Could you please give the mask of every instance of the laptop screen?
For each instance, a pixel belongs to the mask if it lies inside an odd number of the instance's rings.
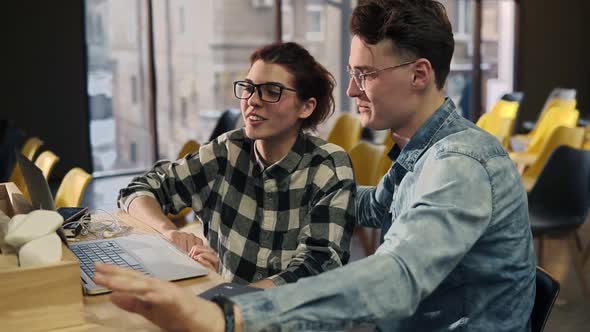
[[[55,210],[55,208],[49,186],[40,169],[31,161],[24,156],[20,152],[16,151],[16,158],[22,172],[30,196],[33,209]]]

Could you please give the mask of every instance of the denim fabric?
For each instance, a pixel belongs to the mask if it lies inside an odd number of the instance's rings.
[[[518,173],[507,154],[496,140],[457,114],[453,102],[448,99],[416,133],[402,151],[395,146],[389,154],[396,161],[378,186],[360,188],[356,199],[358,222],[366,226],[382,228],[383,242],[373,256],[312,278],[301,279],[295,284],[234,298],[243,314],[246,330],[287,330],[292,331],[321,330],[330,331],[343,330],[368,323],[376,323],[381,331],[530,331],[529,319],[535,296],[535,261],[530,228],[528,222],[527,198]]]

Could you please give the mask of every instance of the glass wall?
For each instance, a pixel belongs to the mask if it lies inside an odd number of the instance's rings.
[[[239,101],[233,96],[233,81],[244,78],[249,67],[249,55],[255,49],[275,40],[274,1],[234,0],[169,0],[153,2],[154,36],[157,84],[157,114],[159,150],[161,158],[176,158],[183,143],[190,139],[194,139],[201,143],[207,142],[221,112],[228,108],[239,108]]]
[[[348,112],[352,110],[353,104],[346,95],[346,90],[348,83],[348,76],[345,70],[348,60],[351,37],[348,28],[348,20],[356,1],[345,0],[337,1],[315,0],[282,0],[282,13],[283,41],[294,41],[306,47],[315,58],[333,74],[337,84],[335,91],[335,114],[324,124],[318,128],[318,135],[325,137],[340,112]]]
[[[87,51],[88,55],[88,91],[90,107],[90,127],[93,167],[96,175],[121,172],[136,169],[146,169],[154,160],[150,126],[152,113],[149,108],[150,92],[148,81],[148,55],[147,2],[143,0],[86,0],[85,5]]]
[[[176,158],[181,147],[187,140],[194,139],[201,143],[207,142],[221,112],[227,108],[239,108],[239,102],[233,95],[232,82],[245,76],[249,67],[249,55],[255,49],[276,39],[275,0],[171,0],[151,1],[152,8],[151,25],[153,32],[156,96],[151,95],[150,70],[148,0],[85,0],[88,54],[88,88],[91,118],[91,140],[95,175],[147,168],[158,158]],[[340,111],[354,111],[354,104],[346,95],[348,76],[345,70],[349,55],[350,37],[348,30],[348,20],[357,0],[281,0],[282,41],[295,41],[305,46],[334,76],[337,82],[335,94],[336,114],[318,129],[318,135],[325,137]],[[504,93],[512,90],[514,54],[514,0],[484,0],[482,30],[482,104],[486,110]],[[456,46],[446,90],[458,106],[467,105],[472,78],[473,40],[475,0],[441,0],[446,8],[454,30]],[[157,132],[159,155],[154,155],[153,135]]]
[[[482,107],[487,110],[505,93],[513,91],[514,55],[514,43],[515,9],[514,0],[482,0],[481,56],[482,84]],[[452,25],[455,38],[455,50],[451,65],[451,71],[448,78],[446,88],[447,93],[459,107],[459,111],[465,116],[467,116],[469,104],[466,99],[471,89],[474,47],[474,40],[473,31],[475,15],[475,0],[440,0],[445,6]]]

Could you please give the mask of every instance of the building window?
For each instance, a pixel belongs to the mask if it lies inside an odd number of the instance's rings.
[[[319,4],[307,4],[306,9],[306,21],[307,25],[306,38],[307,40],[316,41],[324,39],[324,19],[323,6]]]
[[[188,119],[188,107],[187,98],[183,97],[180,100],[181,111],[181,115],[183,123],[186,125],[186,123]]]
[[[283,1],[281,8],[282,22],[282,40],[292,40],[294,35],[294,20],[295,18],[293,12],[293,5],[292,0]]]
[[[184,6],[180,6],[179,9],[179,32],[180,34],[184,34],[186,30],[185,10]]]
[[[96,26],[95,30],[96,36],[96,42],[100,43],[103,39],[104,32],[103,30],[102,17],[101,15],[97,15],[95,18],[95,22]]]
[[[130,80],[131,82],[131,98],[132,104],[137,104],[138,102],[138,84],[137,77],[134,75],[132,75]]]
[[[274,0],[252,0],[252,6],[256,8],[261,8],[266,7],[264,8],[272,7],[274,2]]]
[[[131,162],[134,163],[138,162],[137,161],[137,143],[133,142],[131,142],[130,147],[130,153],[129,157]]]

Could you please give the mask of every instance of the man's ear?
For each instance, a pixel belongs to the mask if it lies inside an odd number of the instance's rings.
[[[299,110],[299,118],[304,119],[308,118],[314,111],[317,105],[317,101],[314,97],[310,98],[304,102],[302,104]]]
[[[425,88],[429,85],[431,81],[434,81],[435,77],[434,71],[430,62],[427,59],[421,58],[416,61],[414,65],[414,71],[412,79],[412,86],[421,89]]]

